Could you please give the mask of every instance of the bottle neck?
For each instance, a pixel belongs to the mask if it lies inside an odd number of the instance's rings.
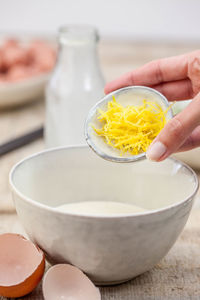
[[[95,65],[98,64],[97,46],[96,42],[92,41],[85,41],[87,42],[81,41],[81,42],[70,40],[72,41],[67,41],[67,43],[60,43],[60,47],[59,51],[58,62],[61,66],[69,68],[73,68],[78,65],[80,70],[80,66],[81,67],[85,69],[87,66],[87,68],[95,64]]]

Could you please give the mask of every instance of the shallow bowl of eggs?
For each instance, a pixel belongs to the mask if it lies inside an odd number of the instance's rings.
[[[8,109],[14,107],[21,106],[27,103],[43,98],[45,88],[56,60],[56,43],[49,37],[30,34],[10,33],[8,34],[0,34],[0,109]]]
[[[198,179],[192,169],[180,161],[170,158],[160,163],[143,160],[130,164],[119,164],[100,159],[89,147],[83,146],[50,149],[28,157],[13,167],[10,174],[10,184],[17,213],[30,239],[43,250],[48,261],[53,264],[69,263],[79,268],[97,285],[107,285],[120,283],[131,279],[149,270],[165,256],[173,245],[182,231],[190,213],[198,187]]]

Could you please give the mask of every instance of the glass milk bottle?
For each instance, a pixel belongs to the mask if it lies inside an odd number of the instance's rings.
[[[98,33],[92,26],[66,26],[59,31],[59,51],[56,65],[53,73],[46,90],[46,112],[45,139],[46,147],[51,147],[68,145],[85,144],[84,131],[84,123],[89,110],[95,103],[101,99],[103,95],[104,81],[99,65],[97,51]]]

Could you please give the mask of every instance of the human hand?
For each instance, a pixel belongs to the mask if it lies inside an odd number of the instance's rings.
[[[186,151],[200,146],[200,50],[191,53],[173,57],[153,61],[137,69],[123,75],[117,79],[109,83],[105,87],[105,92],[106,94],[122,87],[133,85],[142,85],[151,87],[159,91],[167,97],[169,101],[190,99],[193,98],[190,104],[181,112],[168,122],[152,143],[147,151],[147,157],[152,160],[157,161],[161,161],[165,159],[174,152]]]

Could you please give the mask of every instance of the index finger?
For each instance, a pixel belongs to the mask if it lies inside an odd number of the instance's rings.
[[[127,73],[121,76],[117,79],[107,84],[106,85],[104,90],[106,94],[120,88],[132,85],[141,85],[150,86],[157,85],[163,82],[174,81],[185,79],[187,77],[188,61],[188,55],[184,54],[185,55],[176,56],[162,59],[153,61],[137,69]]]
[[[200,93],[196,95],[196,96],[187,107],[168,122],[161,131],[155,139],[150,146],[147,151],[147,157],[153,160],[158,161],[163,160],[173,153],[177,151],[184,143],[191,134],[195,128],[197,128],[200,124]],[[193,143],[193,146],[195,146],[196,141],[194,141],[194,135],[191,140],[190,136],[190,143]]]

